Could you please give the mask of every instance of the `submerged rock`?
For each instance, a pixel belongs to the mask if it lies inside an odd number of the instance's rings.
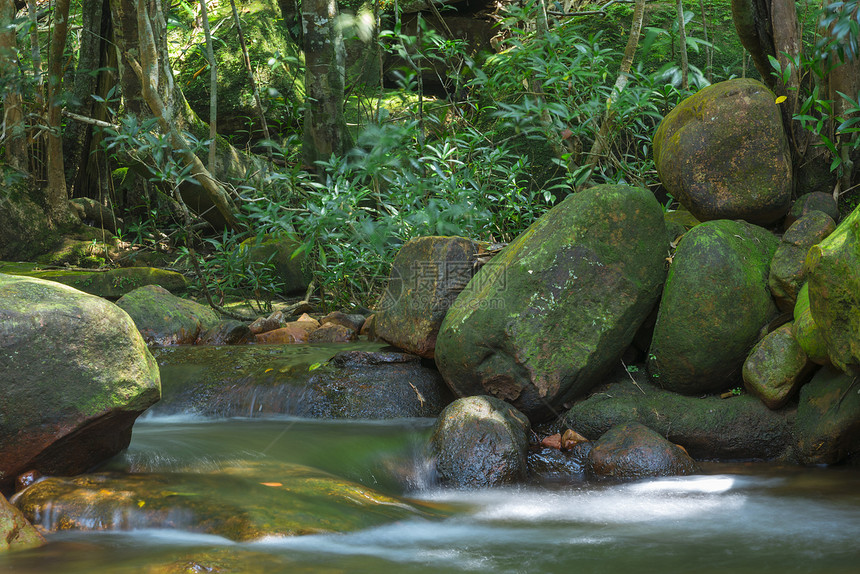
[[[443,485],[458,488],[485,488],[518,482],[525,478],[527,470],[526,458],[530,425],[527,418],[509,404],[495,397],[475,396],[455,400],[440,414],[431,439],[431,448],[435,458],[437,475]]]
[[[567,412],[562,422],[589,437],[598,437],[616,425],[627,422],[639,422],[653,429],[673,443],[682,444],[692,457],[698,460],[769,460],[790,458],[794,441],[788,412],[770,410],[755,397],[744,394],[727,399],[711,396],[702,398],[686,396],[663,390],[647,381],[641,372],[636,374],[637,384],[632,383],[627,373],[619,372],[610,383],[598,389],[587,399],[576,404]]]
[[[767,285],[768,265],[777,245],[777,239],[767,230],[742,221],[719,220],[704,223],[689,231],[682,239],[675,253],[663,293],[649,353],[649,371],[664,389],[692,395],[720,391],[742,383],[741,369],[750,349],[757,341],[761,328],[777,315],[777,310]]]
[[[710,85],[682,101],[663,119],[654,136],[654,157],[660,180],[671,194],[699,220],[740,219],[763,225],[770,224],[786,214],[790,206],[792,185],[792,167],[788,141],[784,131],[780,109],[774,102],[776,96],[761,82],[750,79],[734,79]]]
[[[153,345],[169,345],[194,344],[200,335],[220,322],[218,314],[209,307],[174,295],[158,285],[149,285],[134,290],[118,300],[117,305],[128,313],[134,321],[147,343]]]
[[[140,413],[160,399],[160,385],[157,365],[129,316],[115,305],[105,300],[54,282],[0,274],[0,387],[0,489],[9,490],[17,474],[32,470],[48,474],[74,474],[82,472],[116,454],[129,444],[132,424]]]
[[[683,448],[673,444],[651,429],[638,422],[627,422],[613,427],[594,442],[586,461],[586,472],[589,478],[621,480],[625,481],[656,477],[686,475],[694,474],[700,471],[699,467]]]
[[[273,345],[212,348],[204,347],[170,347],[152,350],[160,364],[165,384],[163,401],[152,410],[160,415],[187,412],[217,416],[257,416],[271,414],[284,414],[315,418],[357,418],[378,419],[436,416],[453,398],[438,372],[430,366],[424,365],[419,357],[399,352],[379,352],[380,344],[355,344],[360,350],[336,352],[341,346]]]
[[[438,332],[445,314],[477,270],[477,260],[481,247],[479,243],[462,237],[444,237],[432,236],[412,239],[401,248],[394,260],[388,284],[375,314],[375,335],[393,345],[426,358],[433,358]]]
[[[15,502],[25,516],[48,532],[60,530],[124,530],[150,528],[173,529],[218,535],[236,541],[251,541],[270,536],[289,536],[352,531],[409,518],[430,517],[441,513],[405,500],[386,495],[365,486],[304,466],[278,463],[250,463],[227,465],[206,474],[184,472],[141,474],[98,473],[72,478],[48,478],[31,486]]]
[[[477,273],[445,316],[436,343],[435,361],[449,386],[460,396],[487,394],[506,400],[535,421],[549,418],[568,401],[587,393],[621,357],[639,327],[656,304],[665,275],[667,240],[662,211],[653,194],[641,188],[601,185],[571,195],[528,228]]]

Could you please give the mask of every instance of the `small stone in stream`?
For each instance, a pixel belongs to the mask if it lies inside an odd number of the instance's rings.
[[[355,340],[357,334],[354,330],[339,324],[331,323],[327,323],[322,326],[310,334],[308,338],[308,342],[319,343],[340,343]]]

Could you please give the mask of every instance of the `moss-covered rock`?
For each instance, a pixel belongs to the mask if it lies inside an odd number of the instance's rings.
[[[785,312],[794,309],[798,293],[806,281],[805,262],[809,249],[823,240],[836,229],[836,224],[832,217],[822,211],[814,210],[799,218],[785,233],[781,239],[770,265],[768,284],[779,308]]]
[[[783,127],[779,106],[775,104],[775,96],[764,84],[752,79],[733,79],[708,86],[684,100],[664,118],[654,136],[654,157],[660,179],[669,192],[699,220],[742,219],[759,224],[770,224],[785,215],[791,205],[792,168],[788,142]]]
[[[443,410],[438,419],[430,440],[438,477],[443,485],[458,488],[482,488],[514,483],[525,478],[527,469],[526,457],[530,424],[526,416],[501,399],[488,396],[473,396],[456,400]]]
[[[301,244],[297,239],[286,235],[278,236],[266,235],[244,241],[239,248],[243,256],[252,264],[269,264],[273,266],[276,278],[283,284],[283,294],[304,294],[311,280],[311,275],[307,267],[305,253],[295,254]]]
[[[654,477],[688,475],[700,472],[699,466],[682,448],[670,442],[648,427],[638,422],[628,422],[614,426],[594,442],[587,459],[586,470],[588,478],[628,481]]]
[[[10,504],[2,494],[0,494],[0,553],[10,550],[19,550],[39,546],[45,543],[43,536],[36,530],[17,508]]]
[[[201,334],[214,327],[221,321],[219,315],[209,307],[174,295],[158,285],[148,285],[134,290],[119,299],[116,304],[128,313],[134,321],[147,343],[155,345],[194,344]]]
[[[795,395],[797,391],[808,379],[815,367],[796,340],[793,333],[793,324],[787,323],[765,336],[753,349],[743,366],[744,385],[749,392],[761,399],[768,408],[779,409]]]
[[[574,405],[560,423],[590,438],[597,438],[614,426],[626,422],[640,422],[674,443],[682,445],[696,460],[770,460],[788,457],[792,451],[794,440],[791,433],[790,412],[770,410],[755,397],[744,394],[723,400],[716,396],[691,397],[660,389],[646,380],[641,371],[629,374],[622,371],[616,374],[610,383],[597,389],[589,398]],[[637,384],[631,382],[630,375],[636,376]]]
[[[203,474],[178,472],[159,474],[124,474],[105,473],[84,475],[76,478],[49,478],[33,485],[23,492],[17,502],[24,515],[49,532],[60,530],[126,530],[138,528],[174,529],[218,535],[236,541],[252,541],[268,536],[286,536],[353,531],[403,519],[431,517],[440,513],[317,470],[297,465],[260,462],[221,466],[215,473]]]
[[[649,370],[665,389],[692,395],[719,391],[741,383],[741,368],[750,348],[756,343],[761,328],[776,315],[777,310],[767,286],[768,266],[777,244],[777,238],[764,229],[742,221],[719,220],[704,223],[692,229],[684,236],[675,252],[662,298],[649,354]]]
[[[146,285],[158,285],[174,293],[181,293],[187,290],[187,280],[181,273],[149,267],[130,267],[97,271],[52,269],[42,269],[34,264],[8,264],[0,261],[0,273],[33,277],[61,283],[90,294],[109,299],[117,299],[137,288]]]
[[[821,192],[812,192],[801,195],[792,205],[783,223],[784,229],[788,229],[797,220],[814,211],[820,211],[827,214],[835,221],[839,221],[840,217],[839,207],[832,194]]]
[[[819,328],[823,339],[827,345],[829,358],[833,364],[844,371],[854,370],[855,374],[860,373],[860,206],[840,223],[836,230],[823,241],[810,249],[807,256],[809,300],[812,317]]]
[[[437,335],[445,314],[472,277],[477,267],[477,257],[481,249],[480,243],[461,237],[424,237],[411,240],[401,248],[394,260],[388,284],[376,311],[375,328],[376,336],[400,348],[427,358],[433,358]]]
[[[352,344],[352,349],[339,352],[344,346],[270,345],[222,347],[167,347],[153,350],[163,372],[165,383],[163,400],[152,412],[164,414],[190,412],[215,416],[257,416],[283,414],[314,418],[382,419],[435,416],[454,399],[437,370],[423,364],[419,357],[399,352],[379,352],[380,344]]]
[[[128,315],[112,303],[57,283],[31,278],[0,275],[0,377],[4,382],[0,389],[0,489],[7,489],[18,474],[35,469],[44,474],[72,474],[79,473],[112,456],[128,445],[134,420],[144,410],[160,399],[160,384],[158,367]]]
[[[443,321],[436,343],[436,363],[449,386],[460,396],[488,394],[508,401],[534,420],[548,418],[566,402],[589,391],[607,370],[617,363],[657,301],[664,277],[667,242],[662,210],[651,192],[639,188],[603,185],[570,196],[527,229],[479,271],[456,300]]]
[[[824,367],[801,389],[795,425],[795,433],[797,437],[797,454],[800,461],[806,464],[831,464],[840,462],[855,454],[860,453],[860,384],[857,377]]]
[[[820,365],[829,365],[830,362],[826,343],[819,328],[812,315],[809,305],[809,295],[808,284],[804,284],[799,292],[794,311],[793,334],[800,347],[811,361]]]
[[[44,210],[39,206],[38,197],[33,180],[23,173],[11,169],[4,165],[0,165],[0,227],[0,259],[27,260],[50,249],[57,241]]]

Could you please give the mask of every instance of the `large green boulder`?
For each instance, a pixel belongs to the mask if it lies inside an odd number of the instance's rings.
[[[834,464],[860,452],[860,384],[857,377],[829,368],[821,368],[811,380],[801,388],[795,424],[795,434],[797,438],[797,456],[803,464]]]
[[[795,396],[798,390],[808,379],[815,367],[794,337],[792,323],[786,323],[770,333],[757,343],[744,363],[743,370],[744,385],[749,392],[760,398],[765,405],[772,409],[779,409]]]
[[[664,389],[692,395],[719,391],[741,383],[741,369],[747,354],[758,338],[761,328],[778,313],[768,288],[768,265],[779,241],[769,231],[742,221],[719,220],[704,223],[694,228],[683,237],[674,255],[662,298],[649,353],[649,370]]]
[[[664,279],[667,238],[661,209],[651,192],[636,187],[601,185],[570,196],[538,220],[480,270],[457,299],[443,321],[436,343],[435,362],[449,386],[460,396],[489,395],[505,399],[534,420],[549,418],[567,402],[588,392],[612,366],[616,365],[639,327],[655,305]]]
[[[183,292],[187,290],[188,282],[182,274],[172,271],[150,267],[128,267],[104,270],[64,269],[42,269],[34,264],[28,264],[0,262],[0,272],[15,275],[29,276],[65,284],[87,293],[109,299],[117,299],[137,288],[146,285],[158,285],[172,292]]]
[[[158,285],[148,285],[134,290],[119,299],[116,304],[130,315],[148,345],[194,344],[207,331],[220,323],[220,316],[209,307],[190,300],[177,297]]]
[[[833,364],[844,371],[854,370],[855,374],[860,373],[860,206],[840,223],[836,230],[823,241],[809,250],[807,257],[809,300],[811,313],[827,346],[829,357]]]
[[[821,211],[813,210],[795,221],[788,229],[781,239],[770,265],[768,284],[779,308],[784,311],[790,311],[794,308],[799,291],[806,281],[805,262],[809,249],[823,240],[836,229],[836,223],[829,215]]]
[[[668,191],[699,220],[742,219],[759,224],[770,224],[786,214],[790,205],[792,185],[792,164],[779,106],[775,104],[775,95],[761,82],[751,79],[733,79],[706,87],[683,101],[664,118],[654,136],[654,157],[659,177]]]
[[[643,372],[628,373],[618,372],[606,385],[597,388],[589,398],[578,402],[563,417],[561,428],[571,428],[589,438],[597,438],[618,424],[635,421],[644,424],[672,442],[681,445],[697,460],[769,460],[790,458],[794,443],[786,410],[776,411],[770,410],[756,397],[743,393],[724,400],[718,396],[692,397],[664,390],[648,381]]]
[[[433,358],[437,335],[445,314],[479,267],[478,258],[481,248],[480,243],[461,237],[443,237],[431,236],[410,240],[400,250],[394,260],[388,284],[375,314],[375,332],[376,336],[398,347],[426,358]]]
[[[8,489],[18,474],[31,470],[47,474],[77,474],[114,455],[128,445],[134,420],[144,410],[160,399],[160,383],[158,367],[129,316],[112,303],[54,282],[0,274],[0,398],[0,489]]]

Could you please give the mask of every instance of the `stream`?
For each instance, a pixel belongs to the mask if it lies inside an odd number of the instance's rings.
[[[436,488],[425,448],[434,419],[401,419],[386,421],[313,420],[282,416],[231,418],[155,414],[138,418],[130,447],[99,470],[127,476],[147,475],[217,477],[223,469],[253,466],[255,472],[218,482],[217,496],[268,504],[266,485],[279,484],[278,468],[306,468],[361,485],[422,510],[393,521],[350,513],[355,528],[349,532],[266,537],[244,542],[190,530],[174,517],[160,525],[89,531],[63,530],[47,536],[48,544],[42,548],[0,555],[0,572],[28,573],[237,572],[408,572],[573,572],[596,573],[747,572],[756,574],[794,572],[855,573],[860,567],[860,467],[805,468],[757,463],[705,463],[703,475],[611,485],[577,483],[524,486],[480,491],[453,491]],[[324,516],[338,512],[337,503],[308,498]]]

